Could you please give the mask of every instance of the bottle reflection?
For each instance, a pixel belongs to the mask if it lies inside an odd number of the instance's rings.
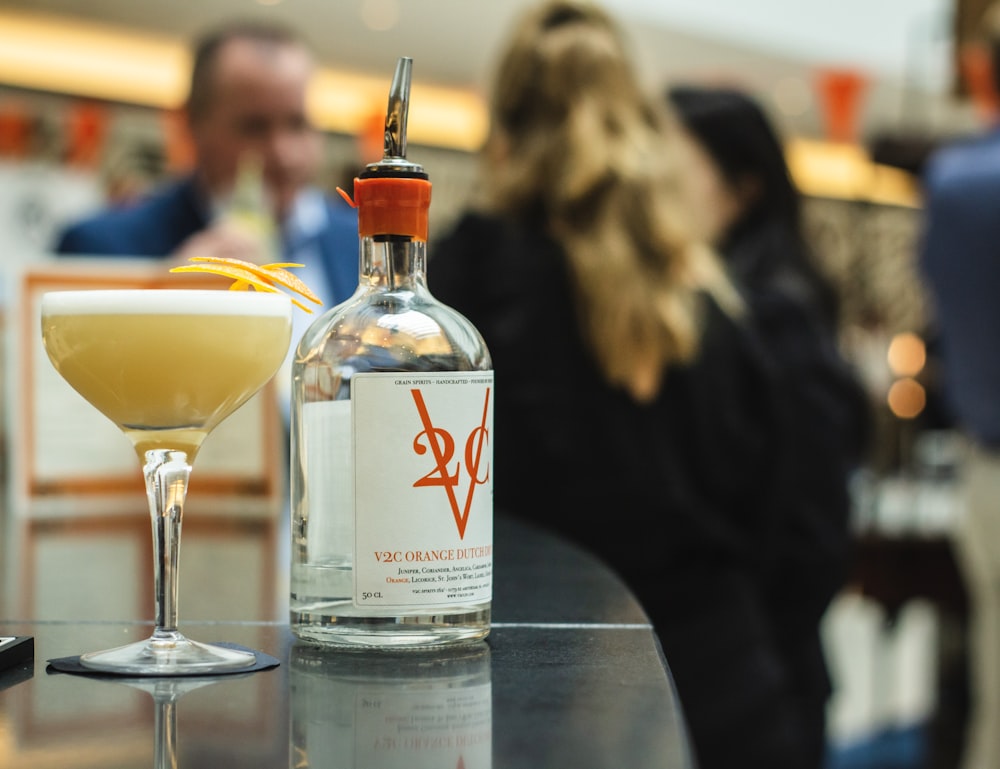
[[[492,700],[490,651],[485,642],[444,652],[390,653],[331,652],[297,643],[292,649],[290,674],[291,724],[290,769],[455,769],[490,769],[492,761]]]

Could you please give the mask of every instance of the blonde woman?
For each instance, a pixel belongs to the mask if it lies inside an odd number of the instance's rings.
[[[765,607],[771,556],[779,547],[784,445],[774,381],[744,320],[740,302],[715,254],[688,232],[682,150],[662,100],[644,95],[614,20],[594,4],[559,0],[529,9],[501,54],[492,91],[492,127],[483,155],[482,206],[463,215],[449,234],[432,244],[428,275],[431,292],[469,317],[484,335],[493,357],[499,387],[495,412],[494,489],[497,514],[517,515],[548,527],[594,551],[618,572],[644,606],[663,644],[685,710],[700,768],[819,769],[820,759],[805,747],[789,669]]]

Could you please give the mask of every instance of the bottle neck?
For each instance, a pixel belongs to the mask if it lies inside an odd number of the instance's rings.
[[[359,282],[364,285],[384,290],[402,289],[407,290],[426,289],[426,241],[408,236],[380,235],[376,236],[362,236],[360,244],[360,267]]]

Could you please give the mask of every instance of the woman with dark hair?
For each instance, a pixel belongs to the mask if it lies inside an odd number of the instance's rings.
[[[696,209],[707,215],[703,223],[708,237],[718,246],[735,276],[749,290],[757,292],[769,286],[789,295],[815,315],[832,333],[838,320],[837,295],[819,269],[803,230],[801,194],[792,181],[780,139],[762,106],[746,92],[734,88],[682,85],[668,89],[668,100],[693,142],[702,164],[699,189],[705,197]]]
[[[690,180],[704,232],[722,254],[745,299],[751,319],[781,384],[784,424],[790,429],[791,463],[780,525],[784,531],[769,580],[768,599],[778,643],[783,645],[809,739],[817,756],[823,749],[826,699],[831,691],[818,630],[822,614],[846,580],[850,556],[849,481],[851,472],[863,461],[870,435],[870,406],[860,381],[838,350],[838,295],[818,266],[803,229],[801,196],[789,173],[781,141],[761,106],[746,93],[729,87],[676,86],[668,90],[668,101],[692,142],[698,171]]]

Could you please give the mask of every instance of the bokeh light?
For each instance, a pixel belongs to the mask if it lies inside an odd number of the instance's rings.
[[[926,347],[924,341],[917,335],[911,332],[904,332],[895,335],[890,342],[887,353],[887,361],[893,374],[899,377],[914,377],[922,371],[926,363]]]
[[[887,403],[892,413],[897,417],[903,419],[912,419],[918,416],[924,409],[926,405],[926,393],[924,387],[912,378],[906,377],[894,382],[889,389],[887,396]]]

